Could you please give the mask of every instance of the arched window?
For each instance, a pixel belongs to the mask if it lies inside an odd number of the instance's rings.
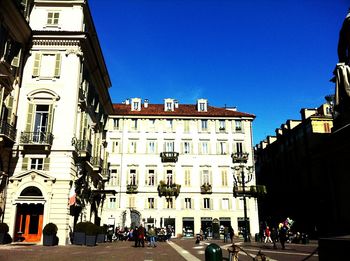
[[[37,187],[31,186],[26,188],[21,192],[20,196],[42,196],[42,192]]]

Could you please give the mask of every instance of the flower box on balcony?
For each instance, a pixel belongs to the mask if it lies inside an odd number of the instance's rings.
[[[212,192],[212,186],[209,184],[203,184],[201,187],[201,194],[211,194]]]
[[[160,181],[159,185],[158,186],[158,193],[160,197],[164,196],[165,197],[170,197],[175,196],[175,198],[177,198],[180,192],[181,185],[173,183],[171,184],[167,184],[163,181]]]
[[[129,194],[137,193],[138,191],[138,186],[136,185],[129,184],[127,185],[127,189],[126,193]]]

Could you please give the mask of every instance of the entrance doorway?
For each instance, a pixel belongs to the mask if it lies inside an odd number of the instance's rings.
[[[43,212],[44,206],[41,204],[18,204],[17,207],[16,224],[15,229],[15,233],[14,237],[15,241],[33,242],[37,242],[41,240],[42,231],[43,217]]]

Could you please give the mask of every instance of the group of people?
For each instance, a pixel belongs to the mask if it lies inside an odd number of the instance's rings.
[[[232,226],[230,224],[229,226],[225,226],[223,230],[224,236],[224,242],[227,243],[230,238],[231,243],[233,243],[234,234],[234,230]]]
[[[264,229],[261,225],[259,236],[261,241],[265,243],[272,243],[274,248],[277,248],[276,242],[280,242],[282,249],[285,249],[285,243],[287,242],[288,238],[288,233],[292,224],[293,224],[291,220],[288,218],[283,222],[279,223],[278,228],[267,226]]]

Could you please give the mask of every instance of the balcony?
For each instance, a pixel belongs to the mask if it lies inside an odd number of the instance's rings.
[[[74,138],[73,137],[72,143],[75,148],[77,155],[80,158],[90,158],[92,150],[92,145],[89,140],[78,140]]]
[[[178,160],[179,153],[177,152],[161,152],[160,155],[162,164],[163,163],[171,162],[176,163]]]
[[[134,194],[138,193],[138,185],[128,184],[127,187],[126,193],[129,194]]]
[[[9,124],[5,121],[0,121],[0,141],[5,141],[5,143],[13,144],[15,142],[16,134],[16,130],[13,126]]]
[[[110,170],[108,169],[102,169],[102,170],[101,174],[104,181],[109,181],[110,177]]]
[[[21,132],[20,141],[21,146],[26,147],[33,147],[38,148],[45,147],[42,149],[47,150],[51,148],[53,141],[53,136],[51,132],[44,132],[38,131],[40,132]]]
[[[207,184],[203,184],[200,188],[201,188],[201,194],[211,194],[212,192],[212,187],[211,185],[206,183]]]
[[[175,198],[177,198],[180,192],[181,185],[173,183],[171,184],[167,184],[163,181],[160,181],[160,182],[157,189],[159,197],[163,197],[162,196],[169,198],[175,196]]]
[[[243,186],[234,186],[233,189],[233,193],[235,197],[247,196],[248,197],[258,197],[266,195],[267,193],[266,187],[263,185],[253,185],[249,186],[245,186],[243,190]]]
[[[98,172],[102,170],[103,162],[103,160],[99,157],[91,157],[89,162],[92,166],[92,170]]]

